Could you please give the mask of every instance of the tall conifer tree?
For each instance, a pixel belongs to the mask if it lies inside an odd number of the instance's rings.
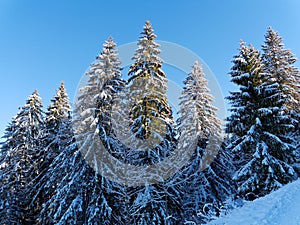
[[[159,46],[155,41],[156,36],[152,27],[149,21],[147,21],[138,41],[138,47],[133,58],[134,62],[130,67],[128,74],[130,78],[128,79],[130,96],[129,103],[132,107],[130,112],[131,120],[131,130],[133,134],[133,137],[142,140],[147,140],[149,147],[148,151],[143,151],[147,155],[138,157],[141,159],[145,158],[142,163],[148,163],[150,164],[162,160],[173,147],[174,133],[172,111],[170,106],[168,105],[167,92],[167,81],[166,76],[162,69],[162,61],[158,56],[160,52]],[[147,148],[148,146],[138,146],[137,144],[136,148]]]
[[[1,163],[0,178],[1,187],[0,188],[0,212],[1,222],[4,224],[32,224],[33,220],[32,215],[28,211],[28,206],[30,202],[30,193],[34,192],[34,189],[31,184],[41,171],[40,150],[41,147],[40,142],[41,133],[44,127],[43,115],[41,99],[37,91],[35,91],[28,98],[25,105],[21,107],[19,113],[13,119],[5,135],[6,139],[0,151],[5,153],[5,157],[3,158]]]
[[[179,143],[181,149],[193,142],[196,135],[197,145],[189,163],[182,169],[179,183],[183,182],[180,188],[183,195],[182,201],[185,220],[197,222],[207,222],[211,216],[218,214],[218,209],[226,199],[233,191],[233,186],[230,178],[233,167],[231,163],[231,154],[222,146],[221,122],[217,117],[217,108],[212,105],[214,98],[209,92],[207,85],[208,84],[201,66],[197,61],[193,64],[193,69],[184,82],[185,85],[181,96],[179,124],[179,131],[184,143]],[[204,205],[210,205],[210,212],[203,212]],[[213,160],[209,157],[218,156]],[[212,215],[207,215],[209,213]]]
[[[125,83],[121,78],[120,67],[120,63],[116,49],[116,43],[110,38],[104,43],[102,51],[95,62],[91,65],[89,70],[86,74],[89,78],[87,83],[80,89],[80,93],[74,111],[74,121],[75,143],[72,143],[52,162],[49,177],[49,186],[58,179],[59,183],[54,194],[46,203],[44,208],[41,212],[38,223],[41,224],[96,224],[117,224],[121,219],[117,216],[122,189],[119,185],[106,179],[98,169],[98,154],[103,149],[98,146],[100,139],[107,148],[111,145],[110,130],[109,107],[114,96]]]
[[[128,85],[126,88],[127,100],[123,102],[124,108],[129,105],[129,117],[130,135],[127,141],[130,147],[125,156],[129,164],[145,166],[149,165],[153,165],[163,160],[173,151],[175,144],[175,131],[173,123],[172,110],[168,103],[167,95],[166,76],[162,69],[162,61],[159,57],[160,50],[158,45],[155,41],[156,36],[151,24],[147,20],[138,42],[138,47],[133,57],[134,63],[130,66],[128,75],[129,75]],[[129,224],[175,224],[179,222],[178,205],[176,208],[172,194],[167,191],[168,187],[161,177],[161,182],[154,184],[146,184],[142,187],[127,188],[127,192],[129,196],[128,206],[130,207],[129,216]],[[153,177],[158,177],[161,175],[153,173]]]
[[[55,188],[57,188],[57,182],[53,182],[51,186],[46,186],[49,182],[49,175],[51,174],[51,170],[50,165],[57,156],[64,151],[67,146],[71,142],[73,137],[71,119],[71,108],[69,104],[69,99],[65,89],[64,82],[62,82],[51,102],[46,113],[45,124],[40,140],[41,144],[40,151],[41,153],[39,157],[41,162],[41,170],[37,178],[33,180],[31,184],[34,188],[35,192],[29,193],[31,200],[29,207],[29,211],[34,217],[38,217],[38,215],[42,209],[44,204],[48,201],[55,191]]]
[[[238,169],[233,178],[238,184],[238,193],[245,198],[249,197],[254,198],[258,196],[263,196],[291,181],[297,176],[291,165],[294,155],[292,146],[286,136],[290,126],[290,121],[286,116],[282,115],[282,102],[277,84],[269,84],[265,81],[266,76],[259,52],[251,46],[246,46],[241,42],[240,53],[234,57],[233,66],[230,73],[232,82],[239,86],[239,91],[231,92],[231,96],[228,97],[231,103],[231,109],[232,115],[228,118],[227,131],[231,136],[231,143],[229,147],[236,155],[236,160]]]
[[[292,138],[294,144],[297,149],[299,157],[298,162],[298,167],[296,163],[296,165],[299,175],[300,173],[300,106],[300,72],[298,68],[294,65],[297,60],[293,53],[289,49],[285,49],[282,38],[279,34],[270,27],[269,27],[265,36],[265,42],[262,48],[263,52],[262,57],[264,65],[264,70],[266,74],[266,82],[269,85],[276,85],[279,92],[280,100],[283,104],[282,108],[283,114],[290,118],[291,124],[294,128],[290,134],[290,138]]]

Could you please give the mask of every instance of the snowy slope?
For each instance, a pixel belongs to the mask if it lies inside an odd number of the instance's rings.
[[[300,225],[300,179],[290,184],[289,184],[265,197],[256,200],[252,202],[248,202],[241,208],[236,209],[226,216],[217,220],[210,222],[209,225]]]

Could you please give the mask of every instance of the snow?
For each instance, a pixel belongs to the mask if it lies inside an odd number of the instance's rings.
[[[298,180],[285,186],[278,190],[264,197],[257,199],[252,202],[246,202],[244,206],[240,208],[234,209],[230,214],[211,222],[207,225],[288,225],[300,225],[300,178]]]

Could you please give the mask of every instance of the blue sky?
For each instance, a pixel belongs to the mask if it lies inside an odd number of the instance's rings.
[[[212,0],[160,1],[92,1],[51,0],[40,1],[34,0],[21,1],[13,0],[0,0],[0,74],[1,78],[0,97],[1,104],[0,117],[0,135],[11,119],[18,111],[18,107],[24,105],[26,99],[36,88],[41,93],[44,106],[48,106],[50,100],[61,81],[65,81],[69,95],[72,101],[78,83],[83,74],[100,50],[104,41],[111,35],[119,45],[137,40],[146,20],[150,20],[154,28],[159,40],[172,42],[186,47],[199,55],[212,70],[219,82],[225,97],[234,86],[229,82],[229,72],[233,55],[237,53],[240,38],[260,49],[267,27],[271,26],[283,36],[285,44],[296,56],[300,57],[300,1],[296,0],[260,0],[244,1],[235,0],[221,1]],[[296,67],[300,65],[298,61]]]

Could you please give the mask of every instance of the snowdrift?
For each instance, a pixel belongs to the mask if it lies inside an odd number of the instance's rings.
[[[209,223],[209,225],[300,225],[300,178],[298,180],[292,183],[287,185],[280,189],[262,198],[254,200],[253,202],[246,202],[244,206],[240,208],[235,209],[229,214],[223,217]]]

